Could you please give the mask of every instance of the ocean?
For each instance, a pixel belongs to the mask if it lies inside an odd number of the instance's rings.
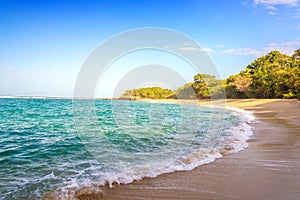
[[[249,123],[254,118],[251,113],[243,110],[214,106],[203,106],[187,104],[140,102],[136,101],[100,100],[85,100],[34,98],[0,98],[0,199],[40,199],[46,192],[53,191],[63,200],[73,196],[75,191],[85,186],[92,187],[107,185],[111,187],[115,184],[127,184],[145,177],[156,177],[160,174],[183,170],[191,170],[206,163],[210,163],[228,153],[235,153],[247,147],[247,140],[252,133]]]

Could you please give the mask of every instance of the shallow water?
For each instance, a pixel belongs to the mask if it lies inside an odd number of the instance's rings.
[[[230,152],[236,152],[247,146],[246,140],[251,133],[250,128],[245,122],[249,120],[244,112],[231,111],[220,108],[204,107],[193,105],[137,102],[129,101],[79,100],[75,101],[64,99],[35,99],[8,98],[0,100],[0,174],[1,178],[0,185],[1,199],[38,199],[47,191],[53,191],[62,198],[72,194],[75,190],[84,186],[92,186],[116,183],[128,183],[146,177],[154,177],[160,174],[181,170],[190,170],[204,163],[208,163],[221,156],[224,149]]]

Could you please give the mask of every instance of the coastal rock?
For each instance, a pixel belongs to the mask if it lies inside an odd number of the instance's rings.
[[[103,199],[103,190],[99,188],[98,189],[94,188],[84,187],[80,189],[75,192],[75,196],[80,200],[99,200]]]
[[[229,154],[231,150],[232,152],[233,148],[234,147],[226,147],[219,153],[224,156]]]
[[[45,194],[41,199],[42,200],[58,200],[58,198],[54,192],[49,192]]]

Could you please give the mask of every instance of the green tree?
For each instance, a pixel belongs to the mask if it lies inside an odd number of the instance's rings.
[[[242,71],[237,75],[230,76],[226,81],[227,85],[226,90],[228,96],[234,98],[294,98],[299,96],[299,69],[300,51],[296,50],[292,57],[284,54],[282,54],[278,51],[272,51],[266,55],[256,59],[252,62]]]

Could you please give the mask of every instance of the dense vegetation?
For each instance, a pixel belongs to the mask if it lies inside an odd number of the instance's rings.
[[[202,99],[214,97],[215,98],[220,98],[225,97],[225,93],[228,98],[300,98],[300,49],[297,49],[292,56],[282,54],[278,51],[273,51],[253,61],[242,71],[238,74],[231,76],[225,80],[217,80],[214,76],[206,74],[198,74],[194,76],[194,81],[183,86],[174,91],[157,87],[128,90],[120,96],[121,98],[130,99],[144,98],[161,99],[177,98],[180,99]]]
[[[179,99],[205,99],[210,98],[213,96],[216,98],[220,98],[225,97],[224,90],[224,81],[220,80],[217,80],[214,76],[207,74],[198,74],[194,76],[194,82],[189,83],[175,90],[175,96]]]
[[[273,51],[255,60],[251,63],[242,71],[239,74],[230,76],[226,81],[226,91],[227,97],[232,98],[300,98],[300,48],[291,56],[282,54],[278,51]]]
[[[169,89],[165,89],[158,87],[150,87],[146,88],[142,88],[130,90],[125,91],[121,96],[122,99],[134,99],[143,98],[160,99],[168,99],[175,98],[174,91],[173,91]]]

